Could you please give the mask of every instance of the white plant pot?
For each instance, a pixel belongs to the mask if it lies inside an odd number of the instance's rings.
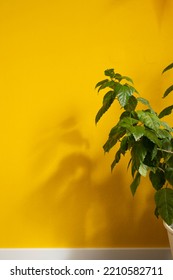
[[[168,225],[164,222],[163,222],[165,229],[166,227],[167,232],[170,245],[172,257],[173,257],[173,224],[169,226],[170,225]]]

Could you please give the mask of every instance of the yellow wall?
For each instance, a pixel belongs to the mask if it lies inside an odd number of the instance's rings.
[[[103,78],[104,69],[114,67],[117,71],[130,76],[134,79],[137,89],[159,107],[156,103],[164,88],[164,80],[160,73],[164,67],[172,61],[172,50],[173,2],[169,0],[90,0],[86,1],[76,0],[72,1],[42,0],[0,0],[0,121],[0,175],[0,247],[160,247],[168,245],[166,234],[161,221],[156,219],[153,214],[153,196],[146,180],[134,199],[129,191],[130,175],[126,176],[126,162],[116,169],[114,173],[110,174],[110,164],[114,155],[104,155],[101,148],[113,123],[114,113],[110,113],[96,128],[94,122],[95,115],[102,102],[94,90],[95,83]]]

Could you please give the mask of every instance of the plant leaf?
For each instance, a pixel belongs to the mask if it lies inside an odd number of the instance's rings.
[[[169,133],[171,132],[166,131],[168,130],[162,129],[158,129],[157,133],[157,137],[161,139],[168,138],[170,141],[172,137],[173,136]]]
[[[142,104],[147,106],[150,110],[154,112],[148,100],[144,98],[140,97],[138,97],[137,100],[138,101],[142,103]]]
[[[149,129],[145,129],[144,134],[148,139],[159,147],[161,147],[161,143],[157,136],[156,135],[153,131]]]
[[[133,134],[137,123],[138,123],[138,120],[135,119],[131,117],[123,117],[125,118],[121,119],[119,123],[120,127],[121,127],[125,128],[127,133],[129,134],[130,131],[130,134]]]
[[[161,121],[160,124],[162,126],[167,130],[170,132],[173,132],[172,126],[171,128],[168,123],[164,122]]]
[[[106,93],[103,99],[103,105],[99,110],[97,114],[95,120],[96,125],[100,119],[103,115],[109,108],[112,104],[115,98],[116,94],[114,91],[110,91]]]
[[[105,152],[109,152],[110,150],[117,142],[126,132],[127,131],[123,128],[119,128],[117,131],[117,133],[113,134],[110,136],[109,137],[105,144],[104,144],[103,148]]]
[[[121,79],[124,79],[129,82],[133,84],[133,81],[130,77],[126,76],[121,76]]]
[[[137,88],[132,87],[134,86],[128,85],[131,89],[133,92],[134,93],[135,91],[138,95],[139,94],[137,90],[135,89]]]
[[[167,115],[171,114],[173,107],[173,105],[169,106],[164,109],[160,112],[158,116],[160,119]]]
[[[165,176],[168,182],[173,186],[173,168],[172,167],[168,167],[165,172]]]
[[[108,87],[110,88],[114,88],[113,87],[115,83],[113,80],[108,80],[107,82],[103,83],[102,84],[98,89],[98,93],[101,89],[102,90]]]
[[[131,97],[130,95],[128,102],[125,106],[124,108],[126,111],[130,111],[130,112],[135,110],[136,107],[138,102],[136,98],[132,95]]]
[[[173,168],[173,156],[171,156],[167,162],[167,164],[168,166]]]
[[[133,181],[130,186],[131,191],[133,196],[135,195],[138,185],[139,187],[141,175],[138,171]]]
[[[115,96],[116,95],[114,91],[109,91],[104,95],[103,100],[103,105],[112,101],[113,100],[114,102]]]
[[[161,141],[162,145],[162,146],[160,150],[165,150],[169,153],[166,153],[167,155],[172,154],[168,152],[172,152],[173,148],[172,143],[169,139],[165,138]]]
[[[125,155],[126,152],[128,148],[128,142],[129,138],[130,137],[126,136],[122,139],[120,146],[120,148],[115,155],[115,158],[111,165],[111,171],[113,170],[115,166],[119,161],[121,157],[121,154]]]
[[[121,85],[121,87],[119,89],[117,96],[119,102],[122,107],[125,107],[123,106],[127,105],[128,101],[130,97],[133,93],[133,91],[131,87],[126,84],[127,85]]]
[[[120,129],[119,123],[113,127],[110,131],[109,136],[109,138],[112,137],[118,133]]]
[[[141,162],[139,168],[139,173],[144,177],[146,177],[148,170],[148,166],[146,165]]]
[[[151,161],[153,161],[156,156],[158,151],[157,146],[158,145],[154,145],[151,155]]]
[[[133,127],[133,132],[132,133],[136,141],[137,141],[144,135],[145,131],[144,127],[140,126],[137,126]]]
[[[157,169],[155,173],[151,171],[150,170],[149,177],[151,182],[154,188],[157,190],[161,189],[165,183],[166,179],[165,181],[165,176],[163,171],[159,169]]]
[[[95,88],[99,87],[109,81],[108,79],[105,79],[101,81],[96,84]]]
[[[137,115],[139,119],[143,124],[149,128],[155,130],[156,132],[159,127],[161,122],[160,121],[158,117],[154,114],[147,111],[145,111],[139,110],[141,111],[137,111]]]
[[[110,78],[114,78],[115,74],[113,67],[112,69],[108,69],[104,71],[105,76],[109,76]]]
[[[172,84],[169,88],[168,87],[164,93],[163,98],[164,98],[169,95],[170,92],[173,91],[173,86]]]
[[[120,116],[120,120],[124,119],[122,118],[130,117],[131,115],[130,111],[124,111]]]
[[[136,163],[131,160],[130,162],[131,166],[131,174],[134,179],[135,174],[138,170],[139,166],[136,166]]]
[[[155,200],[157,211],[163,220],[169,225],[171,225],[173,221],[173,190],[169,188],[164,188],[159,190],[158,190],[155,195]]]
[[[123,79],[122,78],[121,74],[117,73],[114,75],[114,78],[118,80],[119,82]]]
[[[159,218],[159,214],[158,209],[156,206],[155,209],[154,213],[157,218]]]
[[[111,172],[113,170],[116,164],[120,161],[121,155],[121,150],[119,149],[115,155],[115,158],[111,165]]]
[[[141,164],[144,160],[146,156],[147,152],[147,150],[143,144],[143,142],[142,141],[138,141],[136,142],[135,142],[132,148],[131,153],[132,161],[132,165],[136,168],[134,169],[138,170]]]
[[[163,73],[173,68],[173,63],[172,63],[168,65],[162,72]]]
[[[128,144],[130,137],[126,136],[122,139],[120,146],[121,152],[123,155],[124,155],[128,148]]]
[[[121,125],[121,126],[126,127],[122,125],[126,125],[126,124],[129,125],[133,126],[133,125],[138,123],[138,120],[135,119],[131,117],[124,117],[124,118],[120,120],[119,124]]]

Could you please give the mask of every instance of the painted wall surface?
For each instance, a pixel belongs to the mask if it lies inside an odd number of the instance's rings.
[[[103,76],[104,69],[113,67],[118,72],[132,77],[138,90],[157,108],[161,107],[163,89],[169,84],[169,77],[161,77],[162,69],[172,61],[173,30],[173,0],[90,0],[86,1],[26,0],[0,0],[0,143],[0,247],[157,247],[168,246],[167,236],[161,221],[156,219],[154,215],[153,193],[150,189],[149,183],[146,179],[133,199],[128,186],[132,180],[126,170],[128,159],[111,174],[110,165],[115,153],[104,155],[102,147],[116,118],[116,107],[95,127],[94,121],[95,115],[101,104],[101,97],[96,94],[94,86]]]

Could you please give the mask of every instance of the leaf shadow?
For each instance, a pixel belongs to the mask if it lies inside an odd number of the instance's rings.
[[[169,1],[167,0],[154,0],[154,6],[157,18],[157,19],[159,26],[161,26],[164,18],[165,12],[166,14],[166,9],[169,8]]]
[[[82,136],[82,132],[78,129],[74,119],[69,119],[61,123],[61,135],[58,140],[72,146],[72,150],[67,153],[59,160],[52,173],[35,189],[33,189],[23,202],[25,206],[25,211],[23,215],[25,219],[25,226],[28,231],[28,235],[26,239],[32,236],[31,247],[58,247],[69,248],[110,247],[137,247],[142,245],[149,246],[157,246],[162,238],[166,238],[163,229],[158,233],[153,235],[153,230],[161,228],[153,218],[152,200],[149,195],[147,206],[138,219],[136,215],[140,207],[140,203],[132,197],[128,186],[122,166],[118,167],[115,172],[105,175],[102,168],[101,181],[95,178],[96,174],[100,169],[100,165],[103,159],[102,155],[90,156],[89,143],[86,137]],[[42,144],[41,148],[42,154],[37,157],[42,161],[44,157],[44,146],[47,151],[47,137],[46,142]],[[74,143],[75,139],[70,140],[70,134],[77,135],[78,144]],[[57,139],[57,133],[52,133],[51,135]],[[152,235],[149,231],[152,226]],[[52,143],[56,143],[54,138]]]

